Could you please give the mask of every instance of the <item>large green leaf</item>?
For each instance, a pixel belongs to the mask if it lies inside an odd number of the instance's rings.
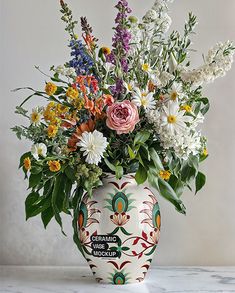
[[[63,199],[62,195],[64,195],[64,191],[63,193],[64,187],[64,176],[61,172],[55,179],[54,187],[53,189],[51,203],[52,201],[52,206],[56,221],[60,225],[62,233],[65,235],[65,234],[63,231],[62,218],[61,220],[60,212],[62,211],[63,203]]]
[[[45,210],[50,206],[50,200],[46,198],[42,197],[36,192],[31,192],[26,199],[25,204],[25,206],[26,220],[37,215],[41,213]]]
[[[164,170],[164,168],[160,158],[157,152],[154,148],[150,148],[149,150],[150,156],[152,160],[153,161],[155,166],[158,171],[163,170]]]
[[[45,229],[46,229],[47,226],[51,220],[53,218],[54,214],[52,207],[51,206],[46,209],[47,210],[42,211],[41,216],[42,221]]]
[[[185,214],[185,207],[182,202],[177,196],[173,189],[172,188],[168,183],[157,176],[155,172],[149,171],[148,176],[149,183],[159,192],[159,194],[174,205],[177,211],[183,214]]]
[[[134,145],[141,144],[145,143],[149,138],[150,137],[150,133],[147,131],[141,131],[137,133],[134,139]]]
[[[40,174],[31,174],[29,178],[29,188],[33,188],[37,186],[40,182],[42,177],[42,173],[38,173]]]
[[[185,207],[182,202],[177,196],[175,192],[172,188],[167,182],[160,178],[158,178],[158,184],[160,192],[161,195],[166,199],[172,203],[175,207],[177,211],[183,214],[186,214]]]
[[[135,178],[136,182],[139,184],[143,184],[147,179],[147,172],[145,168],[140,164],[139,163],[139,167],[136,173]]]
[[[206,177],[203,173],[199,172],[198,173],[196,179],[196,190],[195,194],[202,189],[206,182]]]

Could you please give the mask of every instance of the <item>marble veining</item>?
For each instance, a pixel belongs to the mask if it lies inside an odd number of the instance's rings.
[[[94,280],[88,268],[84,267],[34,267],[0,266],[0,293],[50,293],[54,292],[59,293],[120,293],[120,289],[122,293],[161,293],[200,292],[204,293],[211,292],[220,292],[222,293],[235,292],[235,267],[153,267],[147,276],[145,282],[137,284],[118,286],[97,284]]]

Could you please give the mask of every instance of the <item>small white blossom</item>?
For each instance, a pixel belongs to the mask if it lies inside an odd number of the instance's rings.
[[[43,143],[38,143],[40,144],[36,144],[32,146],[31,151],[32,156],[37,160],[39,160],[40,155],[42,157],[46,157],[47,151],[47,146]]]

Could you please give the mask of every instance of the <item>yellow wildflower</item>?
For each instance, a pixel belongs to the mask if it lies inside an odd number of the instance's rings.
[[[58,131],[58,127],[56,125],[50,124],[52,125],[49,125],[47,129],[48,137],[51,138],[55,137]]]
[[[102,47],[101,49],[103,53],[103,54],[108,55],[112,54],[111,53],[111,49],[108,47]]]
[[[142,70],[146,72],[148,72],[150,68],[149,64],[148,63],[144,63],[142,66]]]
[[[205,148],[202,153],[202,155],[206,157],[207,155],[208,157],[208,150]]]
[[[169,180],[171,175],[171,172],[169,171],[162,170],[159,172],[159,176],[164,180]]]
[[[181,110],[185,110],[188,114],[189,113],[192,111],[192,107],[191,106],[186,104],[186,105],[181,106]]]
[[[64,113],[68,112],[68,107],[64,105],[60,104],[57,104],[56,109],[57,110],[59,114],[64,114]]]
[[[24,167],[27,171],[31,169],[31,161],[29,157],[26,157],[23,162],[24,166]]]
[[[49,168],[51,172],[57,172],[61,169],[61,165],[59,161],[51,161],[51,159],[48,163]]]
[[[48,82],[45,87],[45,92],[50,96],[51,96],[57,91],[57,87],[54,83],[50,82]]]
[[[70,87],[67,89],[66,96],[72,99],[77,99],[79,95],[78,92],[78,90],[72,87]]]

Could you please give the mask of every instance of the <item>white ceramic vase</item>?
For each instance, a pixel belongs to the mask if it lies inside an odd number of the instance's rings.
[[[159,206],[156,197],[146,185],[137,185],[133,175],[125,175],[121,180],[117,180],[114,175],[108,175],[103,181],[104,185],[96,190],[91,199],[88,195],[84,195],[80,208],[78,219],[78,233],[82,246],[85,257],[97,281],[102,283],[119,284],[126,284],[139,282],[143,281],[149,268],[159,240],[160,230],[160,215]]]

